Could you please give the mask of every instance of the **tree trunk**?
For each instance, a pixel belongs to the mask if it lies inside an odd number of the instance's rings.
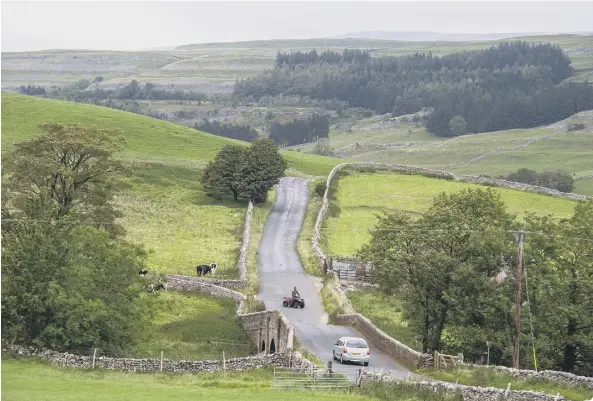
[[[576,322],[572,319],[570,319],[568,324],[567,331],[567,338],[568,343],[564,347],[562,366],[562,370],[566,372],[572,372],[576,363],[576,347],[572,341],[572,337],[576,334]]]
[[[238,191],[236,190],[232,190],[234,199],[234,201],[237,201],[238,199]]]
[[[429,316],[428,311],[425,311],[424,325],[423,329],[422,338],[422,350],[423,354],[428,352],[429,344]]]
[[[440,352],[441,338],[445,323],[447,311],[447,309],[445,306],[442,311],[438,314],[438,321],[435,326],[435,331],[433,335],[433,351],[435,350]]]

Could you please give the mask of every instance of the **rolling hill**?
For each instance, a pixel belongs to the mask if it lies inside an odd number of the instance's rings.
[[[195,274],[194,268],[197,264],[217,261],[221,275],[234,278],[238,273],[236,266],[246,205],[224,199],[218,200],[209,196],[200,183],[201,170],[226,143],[248,144],[216,136],[148,117],[102,107],[6,93],[2,93],[2,145],[5,152],[16,142],[33,137],[39,133],[38,125],[42,122],[79,123],[93,127],[120,129],[126,142],[125,148],[120,157],[129,163],[133,170],[133,175],[122,180],[122,189],[117,196],[117,205],[125,213],[122,222],[127,230],[129,239],[145,245],[154,252],[148,258],[149,268],[163,272],[190,275]],[[284,151],[293,174],[306,174],[325,175],[342,160]],[[263,203],[256,208],[270,208],[270,203]]]

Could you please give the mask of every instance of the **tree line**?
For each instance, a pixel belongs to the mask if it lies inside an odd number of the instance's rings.
[[[329,137],[329,121],[327,116],[316,113],[305,119],[297,119],[283,123],[275,121],[271,126],[269,138],[275,142],[279,146],[289,146],[316,141],[320,139]]]
[[[208,119],[204,118],[202,122],[194,125],[194,129],[220,136],[249,142],[253,142],[259,138],[259,134],[255,129],[248,125],[221,123],[218,121],[210,122]]]
[[[499,177],[507,180],[516,182],[545,187],[567,193],[572,192],[574,188],[574,179],[570,174],[563,171],[546,171],[539,173],[533,170],[526,168],[522,168],[505,176]]]
[[[435,197],[432,206],[419,218],[400,211],[381,214],[371,234],[371,240],[359,250],[358,257],[374,265],[376,282],[384,293],[399,298],[403,303],[403,312],[411,328],[421,340],[423,352],[439,351],[451,354],[463,353],[467,360],[476,361],[485,356],[490,342],[490,364],[512,366],[514,329],[515,269],[519,255],[514,230],[520,229],[526,231],[522,264],[525,273],[521,302],[528,305],[522,309],[520,340],[520,368],[534,368],[533,346],[536,354],[538,368],[560,370],[587,376],[593,375],[593,256],[593,200],[577,203],[572,218],[562,219],[528,213],[522,220],[510,213],[496,190],[490,189],[468,189],[456,194],[443,193]]]
[[[346,102],[351,106],[369,109],[381,114],[403,115],[419,111],[423,108],[433,110],[426,123],[428,131],[440,136],[450,136],[515,128],[526,128],[557,121],[577,112],[593,108],[593,87],[587,82],[572,82],[560,84],[574,72],[568,58],[558,46],[550,44],[532,44],[522,41],[500,43],[487,49],[453,54],[439,57],[429,53],[392,57],[370,57],[362,51],[359,56],[352,56],[350,49],[341,53],[326,51],[320,56],[316,52],[278,53],[275,68],[266,70],[257,76],[236,82],[233,93],[238,97],[258,99],[267,96],[288,95],[327,100],[335,99]],[[456,115],[466,124],[449,124]],[[452,125],[463,130],[452,131]]]
[[[47,88],[43,86],[28,85],[19,87],[19,93],[23,94],[46,97],[77,102],[88,102],[111,99],[114,100],[174,100],[197,101],[204,101],[208,98],[206,94],[192,91],[168,90],[156,88],[154,84],[150,83],[146,83],[142,86],[137,80],[133,80],[127,85],[117,89],[104,89],[98,88],[92,89],[88,89],[91,84],[89,80],[83,79],[74,84],[63,87],[54,86]],[[95,79],[94,84],[103,81]]]
[[[336,52],[329,50],[323,51],[320,55],[315,49],[309,52],[293,51],[289,53],[281,52],[277,53],[275,64],[278,67],[282,67],[286,66],[293,69],[298,65],[306,65],[320,63],[328,63],[333,64],[353,62],[361,62],[368,61],[371,56],[369,51],[364,51],[357,49],[346,49],[341,53]]]

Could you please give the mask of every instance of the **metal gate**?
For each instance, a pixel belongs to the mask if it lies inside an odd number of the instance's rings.
[[[342,389],[354,386],[358,383],[359,373],[356,371],[345,373],[329,373],[329,371],[324,369],[318,369],[314,370],[293,368],[275,367],[273,375],[272,388],[279,389],[302,389],[321,390]]]
[[[373,269],[361,261],[354,258],[337,256],[331,259],[331,269],[338,273],[339,280],[352,281],[363,281],[370,282],[373,278]]]

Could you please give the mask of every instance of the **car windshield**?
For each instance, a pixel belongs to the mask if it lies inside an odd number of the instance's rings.
[[[346,344],[347,347],[352,348],[368,348],[368,346],[365,341],[359,340],[348,340]]]

